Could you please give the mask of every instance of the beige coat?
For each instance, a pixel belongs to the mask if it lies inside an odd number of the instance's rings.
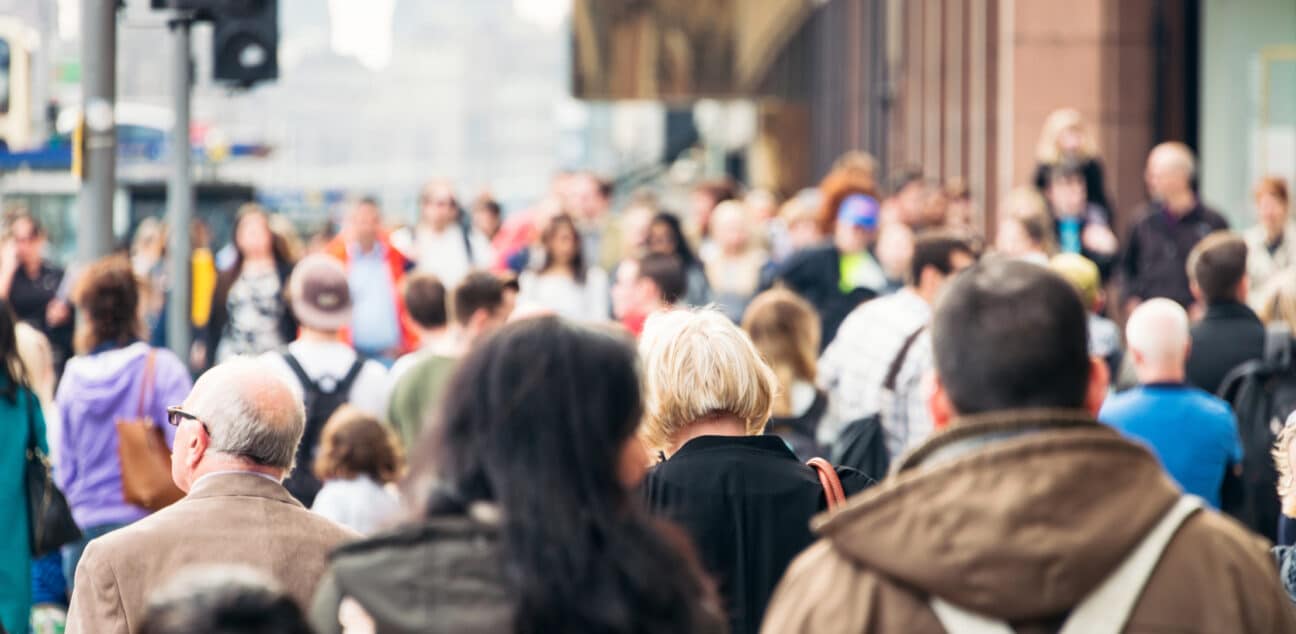
[[[360,535],[306,510],[280,484],[254,474],[214,474],[200,481],[183,500],[138,522],[90,542],[77,568],[75,589],[67,620],[67,634],[119,634],[139,631],[150,596],[178,572],[190,566],[227,564],[246,565],[260,570],[277,579],[305,610],[310,606],[316,586],[327,567],[326,555],[335,547]]]
[[[1083,415],[1038,412],[964,420],[908,455],[886,481],[850,500],[847,508],[832,517],[820,516],[815,527],[822,538],[792,563],[767,610],[762,633],[944,633],[927,601],[933,595],[964,608],[1013,625],[1018,633],[1056,631],[1061,619],[1113,570],[1177,500],[1179,493],[1147,451]],[[1189,516],[1170,543],[1132,613],[1125,632],[1260,633],[1296,631],[1296,615],[1282,588],[1266,543],[1230,519],[1210,510]]]

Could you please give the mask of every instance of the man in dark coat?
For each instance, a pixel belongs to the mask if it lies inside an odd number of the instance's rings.
[[[1203,205],[1192,186],[1195,170],[1195,161],[1191,151],[1183,143],[1171,142],[1157,145],[1149,155],[1145,177],[1151,200],[1146,207],[1146,212],[1131,229],[1120,264],[1125,283],[1124,294],[1127,314],[1142,300],[1165,296],[1187,307],[1193,302],[1185,268],[1187,257],[1194,246],[1209,233],[1229,228],[1227,221],[1217,213]]]
[[[1218,392],[1227,374],[1242,363],[1262,358],[1264,350],[1265,328],[1253,311],[1245,305],[1248,288],[1246,273],[1247,246],[1241,237],[1228,232],[1218,232],[1205,237],[1189,255],[1187,269],[1194,297],[1206,307],[1205,316],[1192,327],[1192,347],[1187,366],[1187,375],[1190,383],[1213,394]]]

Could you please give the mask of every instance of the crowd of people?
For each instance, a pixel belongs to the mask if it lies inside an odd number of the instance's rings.
[[[137,227],[130,251],[65,272],[45,258],[40,219],[11,212],[0,260],[0,632],[106,633],[261,632],[675,632],[1296,631],[1295,424],[1283,424],[1296,406],[1296,238],[1286,182],[1267,177],[1255,188],[1257,226],[1237,233],[1198,196],[1192,151],[1173,141],[1152,148],[1145,171],[1149,202],[1126,215],[1111,207],[1099,154],[1080,115],[1063,108],[1045,122],[1034,181],[1006,192],[991,225],[962,182],[936,183],[907,168],[885,183],[872,156],[845,154],[817,186],[786,197],[720,180],[697,184],[682,215],[637,192],[614,211],[612,184],[589,172],[561,173],[536,205],[507,214],[486,195],[464,206],[453,183],[432,180],[421,190],[414,223],[395,222],[372,197],[351,200],[338,230],[302,241],[283,218],[252,203],[238,211],[229,245],[194,250],[194,344],[186,358],[156,345],[172,303],[163,269],[166,226],[148,220]],[[57,493],[80,534],[35,552]],[[53,474],[40,505],[33,503],[33,474]]]

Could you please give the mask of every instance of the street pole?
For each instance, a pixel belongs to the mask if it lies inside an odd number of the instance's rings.
[[[85,180],[81,190],[78,210],[77,251],[80,263],[87,264],[111,252],[113,244],[112,222],[115,187],[116,132],[115,118],[116,0],[81,0],[82,115],[85,123],[84,150],[84,166]]]
[[[191,151],[189,139],[191,83],[190,36],[191,16],[181,14],[168,21],[173,51],[170,56],[170,71],[174,116],[174,123],[171,131],[169,152],[171,167],[167,193],[167,224],[169,228],[168,263],[168,276],[170,289],[167,326],[167,340],[172,351],[183,360],[189,359],[191,332],[191,259],[190,228],[194,196],[190,164]]]

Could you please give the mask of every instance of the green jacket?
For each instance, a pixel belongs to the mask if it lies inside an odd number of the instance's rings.
[[[28,408],[35,406],[31,416],[37,443],[43,451],[48,451],[44,419],[34,395],[26,388],[17,390],[16,403],[0,397],[0,497],[11,512],[0,513],[0,622],[7,633],[20,634],[28,631],[31,602],[31,565],[29,539],[28,512],[25,487],[25,456],[29,439]],[[8,379],[0,379],[0,385],[8,384]]]

